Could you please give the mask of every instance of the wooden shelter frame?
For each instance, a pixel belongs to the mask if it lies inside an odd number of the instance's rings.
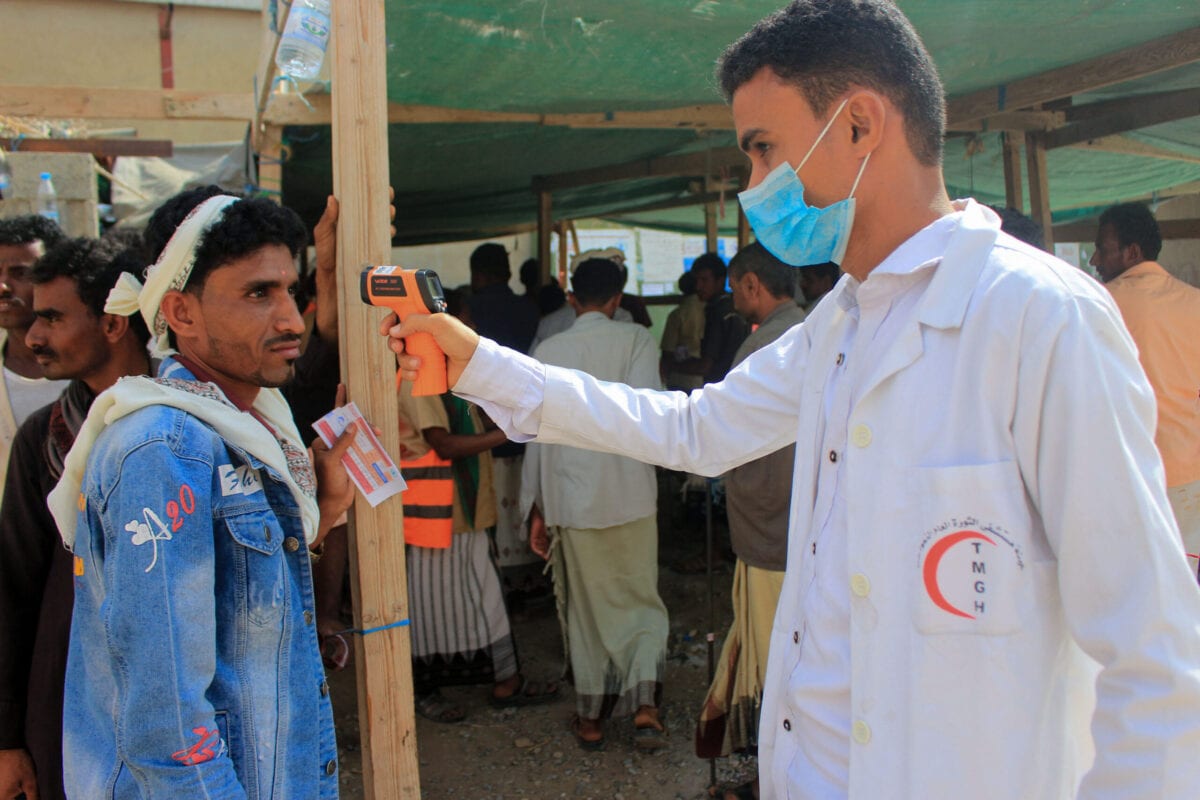
[[[387,181],[389,159],[387,124],[521,123],[579,128],[731,130],[728,107],[716,103],[659,110],[561,114],[500,112],[387,102],[384,0],[340,0],[335,3],[331,41],[332,91],[327,95],[298,96],[275,91],[274,56],[289,5],[263,0],[261,47],[253,91],[244,93],[58,86],[4,86],[0,94],[0,115],[49,118],[249,121],[260,164],[260,184],[277,192],[281,185],[282,128],[287,125],[332,125],[334,188],[341,204],[338,244],[342,378],[369,419],[380,421],[397,418],[392,357],[376,330],[379,314],[357,301],[360,266],[389,261]],[[1145,145],[1122,135],[1145,126],[1200,115],[1200,88],[1072,106],[1073,96],[1200,61],[1200,27],[1192,27],[1152,41],[999,86],[948,99],[948,135],[1002,131],[1007,204],[1022,211],[1021,149],[1025,152],[1032,216],[1043,224],[1049,246],[1055,237],[1082,242],[1094,235],[1094,222],[1051,226],[1045,151],[1059,147],[1076,147],[1195,162],[1195,158]],[[420,794],[412,697],[394,687],[411,685],[410,639],[407,627],[394,627],[354,641],[366,798],[418,798]],[[554,216],[554,191],[649,177],[697,177],[703,187],[691,197],[634,208],[629,212],[699,204],[706,209],[706,240],[715,249],[717,193],[710,188],[724,169],[745,177],[745,156],[735,148],[717,148],[705,152],[640,160],[593,169],[532,177],[531,190],[537,195],[537,251],[544,271],[550,270],[550,241],[556,230],[565,237],[569,220]],[[351,554],[356,628],[365,629],[404,623],[408,616],[401,503],[395,501],[372,508],[359,497],[352,514]],[[1164,238],[1200,238],[1200,218],[1160,222]],[[396,426],[382,425],[384,443],[390,452],[399,452]],[[738,243],[749,240],[749,228],[739,213]],[[1174,194],[1200,191],[1200,182],[1177,187]],[[91,144],[92,151],[120,145]]]

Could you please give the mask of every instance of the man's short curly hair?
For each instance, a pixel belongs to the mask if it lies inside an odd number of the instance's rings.
[[[1158,258],[1161,251],[1162,239],[1159,226],[1153,214],[1144,203],[1131,202],[1111,206],[1102,213],[1099,219],[1099,227],[1111,226],[1117,238],[1120,247],[1124,248],[1137,243],[1144,259],[1152,261]]]
[[[308,235],[303,223],[295,212],[264,198],[248,198],[226,207],[220,220],[207,231],[198,242],[193,270],[183,290],[197,292],[201,291],[207,276],[215,269],[271,245],[285,245],[294,258],[307,245]],[[151,217],[143,234],[148,255],[152,261],[156,261],[176,230],[192,210],[211,197],[229,193],[219,187],[212,185],[182,192],[165,202]]]
[[[822,117],[836,99],[854,85],[873,89],[888,98],[904,117],[905,132],[911,150],[920,163],[930,166],[941,164],[945,123],[944,89],[932,60],[911,24],[892,0],[797,0],[763,19],[724,51],[717,64],[717,80],[726,100],[765,67],[800,90],[816,116]]]
[[[139,250],[110,239],[92,239],[81,237],[61,240],[34,264],[30,278],[35,286],[48,283],[58,278],[67,278],[75,284],[77,295],[94,317],[98,318],[104,314],[104,308],[108,295],[123,271],[134,272],[143,261]],[[149,331],[139,312],[130,317],[130,326],[143,346],[150,340]]]
[[[6,219],[0,219],[0,245],[24,245],[40,241],[47,251],[67,237],[58,225],[48,218],[37,215],[23,215]]]

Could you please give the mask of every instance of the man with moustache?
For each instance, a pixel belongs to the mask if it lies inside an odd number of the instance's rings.
[[[57,400],[33,413],[21,426],[14,441],[0,518],[0,704],[5,710],[0,722],[5,749],[0,750],[0,798],[7,800],[24,792],[29,799],[54,800],[65,797],[62,782],[62,710],[67,648],[73,600],[71,554],[65,550],[45,500],[61,475],[63,460],[95,397],[125,375],[146,375],[151,369],[145,346],[150,336],[142,319],[103,313],[106,297],[123,270],[137,270],[140,259],[112,242],[80,238],[61,242],[35,263],[31,274],[34,321],[27,334],[28,344],[47,378],[71,381]]]
[[[328,691],[319,654],[311,581],[310,554],[353,499],[353,487],[338,461],[353,439],[354,425],[328,450],[314,443],[316,463],[310,462],[279,388],[291,378],[304,324],[293,298],[298,281],[294,259],[307,237],[297,215],[264,199],[237,199],[210,187],[181,193],[155,212],[146,229],[147,244],[164,243],[143,283],[124,272],[104,307],[107,314],[142,314],[161,362],[157,379],[128,377],[97,398],[66,459],[62,479],[48,501],[65,543],[74,552],[75,604],[68,659],[64,721],[64,782],[72,797],[337,797],[337,753]]]
[[[945,127],[944,91],[932,61],[909,21],[892,0],[796,0],[763,20],[722,54],[717,73],[752,173],[740,201],[759,242],[789,266],[837,262],[846,274],[806,320],[747,358],[722,381],[685,396],[609,384],[505,350],[443,315],[415,315],[383,323],[406,379],[418,374],[421,359],[402,352],[405,335],[430,331],[448,358],[449,386],[480,407],[512,438],[588,447],[712,476],[795,442],[786,570],[772,632],[760,723],[761,796],[769,800],[847,798],[1107,798],[1195,798],[1200,779],[1200,590],[1186,562],[1154,442],[1155,398],[1113,299],[1081,271],[1002,233],[998,216],[973,200],[950,201],[941,169]]]
[[[32,287],[29,276],[34,262],[51,247],[63,239],[65,235],[54,222],[38,215],[24,215],[0,221],[0,366],[3,370],[3,379],[0,383],[0,485],[7,468],[9,451],[17,429],[29,414],[55,399],[65,386],[65,382],[46,379],[25,341],[25,335],[33,321],[33,312],[31,307]]]

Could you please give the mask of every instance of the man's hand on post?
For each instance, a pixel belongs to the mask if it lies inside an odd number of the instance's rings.
[[[0,800],[12,800],[24,794],[26,800],[38,800],[39,796],[34,765],[28,752],[21,748],[0,750]]]
[[[402,379],[410,381],[415,380],[421,366],[421,358],[405,353],[404,338],[412,334],[424,332],[431,334],[447,357],[447,384],[452,390],[477,348],[480,338],[478,334],[455,317],[444,313],[434,314],[411,314],[399,325],[396,314],[390,315],[381,322],[380,333],[389,337],[389,347],[396,353]]]

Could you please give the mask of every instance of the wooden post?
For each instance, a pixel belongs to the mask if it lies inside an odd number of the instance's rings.
[[[283,127],[276,125],[264,125],[257,140],[258,164],[258,186],[271,199],[278,203],[282,203],[282,159],[283,155],[282,140]]]
[[[738,220],[737,218],[737,244],[739,251],[750,243],[751,229],[740,202],[737,205]]]
[[[704,204],[706,252],[717,252],[718,246],[718,224],[717,207],[715,201]]]
[[[1002,137],[1002,149],[1006,205],[1011,208],[1023,212],[1024,208],[1024,201],[1022,188],[1020,164],[1020,142],[1015,134],[1011,132],[1003,132]]]
[[[331,4],[333,14],[331,40],[333,184],[340,203],[338,238],[340,348],[343,380],[365,416],[381,429],[385,450],[398,458],[398,409],[394,381],[395,359],[376,329],[385,313],[360,302],[359,276],[363,265],[391,263],[388,202],[389,164],[387,125],[385,14],[383,0],[344,0]],[[410,627],[396,627],[354,638],[365,797],[369,800],[416,800],[420,795],[412,689]],[[402,505],[397,497],[372,509],[360,494],[356,499],[349,538],[356,628],[369,629],[408,621],[408,612]]]
[[[548,279],[550,274],[551,248],[551,238],[553,234],[552,201],[551,193],[547,191],[541,191],[537,193],[538,199],[538,208],[537,249],[541,278],[544,284]]]
[[[1029,215],[1041,225],[1044,233],[1046,248],[1052,252],[1054,247],[1051,209],[1049,199],[1048,177],[1046,163],[1046,151],[1041,134],[1032,132],[1025,135],[1025,141],[1031,210]]]
[[[568,245],[568,238],[567,233],[568,225],[568,221],[562,220],[558,227],[558,241],[559,245],[557,273],[561,280],[565,280],[568,267],[568,259],[567,255]],[[565,289],[566,285],[560,284]]]

